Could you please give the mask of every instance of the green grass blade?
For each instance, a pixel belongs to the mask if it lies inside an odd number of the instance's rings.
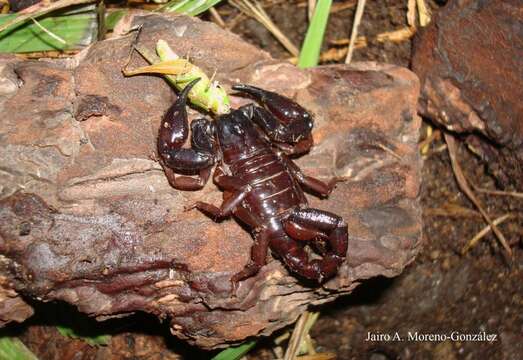
[[[47,51],[79,49],[88,45],[95,41],[97,36],[97,15],[93,5],[88,5],[79,8],[42,17],[37,19],[38,23],[51,33],[66,41],[64,43],[54,38],[32,21],[24,23],[9,31],[3,32],[0,36],[0,53],[21,53]],[[117,10],[109,13],[106,17],[106,26],[108,30],[112,30],[116,24],[125,14],[128,10]],[[0,15],[0,25],[6,23],[14,18],[17,14],[11,14],[7,15]]]
[[[222,0],[172,0],[160,8],[159,11],[166,12],[175,12],[181,14],[185,14],[191,16],[196,16],[206,11],[210,8],[214,6]]]
[[[240,345],[236,347],[230,347],[222,351],[212,358],[211,360],[238,360],[246,354],[255,346],[256,342],[255,340],[251,340]]]
[[[49,32],[66,41],[64,43],[54,38],[32,21],[27,22],[9,31],[3,32],[0,36],[0,52],[4,53],[8,52],[13,53],[76,49],[88,45],[96,39],[97,29],[97,17],[93,7],[89,4],[89,8],[82,11],[66,12],[59,15],[42,17],[36,20],[42,26]],[[16,15],[0,15],[0,25],[12,20]]]
[[[86,334],[78,333],[74,327],[70,327],[61,325],[56,326],[58,331],[62,336],[81,340],[87,343],[92,346],[100,346],[107,345],[112,337],[106,334]],[[86,331],[91,330],[95,331],[89,323],[85,322],[85,324],[81,324],[82,327],[81,330]]]
[[[313,17],[309,26],[307,32],[300,54],[298,62],[298,67],[303,68],[312,67],[317,65],[319,60],[321,48],[332,2],[332,0],[318,0],[316,6]]]
[[[127,14],[128,10],[124,9],[120,10],[113,11],[108,13],[105,19],[106,26],[108,30],[113,30],[117,23]]]
[[[187,13],[187,15],[194,16],[196,16],[206,11],[210,8],[214,6],[220,2],[222,0],[207,0],[204,4],[194,9]]]
[[[0,339],[0,360],[39,360],[25,345],[22,341],[17,338],[2,336]]]

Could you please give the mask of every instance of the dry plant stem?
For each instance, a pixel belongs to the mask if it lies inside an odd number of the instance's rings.
[[[329,40],[329,44],[331,45],[338,46],[346,46],[349,44],[350,40],[349,38],[344,38],[340,39],[337,39]],[[367,42],[367,38],[364,36],[360,36],[356,39],[356,43],[355,47],[358,48],[358,44],[364,44],[366,47]],[[345,55],[348,50],[347,46],[344,50],[345,50]]]
[[[377,143],[376,146],[384,151],[388,153],[394,157],[400,160],[402,159],[400,155],[399,155],[391,149],[383,144],[379,143]]]
[[[490,218],[484,209],[481,203],[470,188],[457,159],[457,153],[455,140],[453,136],[445,132],[444,135],[447,145],[453,171],[459,186],[461,189],[474,204],[482,215],[487,223],[489,224],[496,236],[505,250],[508,257],[509,263],[512,257],[512,252],[504,236]]]
[[[233,29],[246,18],[246,15],[242,12],[240,11],[239,13],[234,16],[231,20],[227,20],[226,27],[228,30],[232,30]]]
[[[376,40],[379,42],[388,42],[386,41],[395,42],[401,42],[407,40],[411,38],[415,35],[416,31],[416,27],[405,27],[400,29],[392,31],[386,32],[381,33],[376,36]]]
[[[236,7],[247,15],[255,19],[267,28],[275,37],[292,55],[297,57],[299,54],[299,50],[281,31],[272,21],[268,15],[262,7],[257,3],[255,5],[248,0],[229,0],[230,4]]]
[[[429,24],[431,20],[430,13],[426,5],[424,0],[416,0],[419,16],[419,20],[421,27],[425,27]]]
[[[361,21],[363,14],[366,0],[358,0],[355,16],[352,29],[348,51],[347,56],[344,63],[348,64],[351,62],[354,49],[354,45],[358,34],[358,27]]]
[[[343,48],[332,48],[324,52],[320,56],[319,63],[332,62],[336,62],[342,60],[347,54],[348,50],[347,46]],[[365,48],[367,45],[367,39],[364,37],[359,37],[355,45],[355,49]],[[298,61],[298,57],[288,58],[288,61],[296,65]]]
[[[263,16],[259,17],[266,20],[267,27],[289,52],[297,57],[299,54],[299,50],[281,31],[277,26],[277,25],[273,23],[269,16],[261,6],[257,2],[256,6],[259,12]]]
[[[429,132],[428,131],[428,136],[422,141],[418,144],[418,147],[423,154],[425,154],[428,152],[430,144],[435,140],[441,138],[441,134],[440,130],[436,129],[434,131],[434,129]],[[428,129],[432,129],[432,127],[428,127]]]
[[[33,12],[29,12],[22,14],[18,16],[12,20],[0,26],[0,32],[5,30],[12,26],[33,18],[37,18],[41,16],[59,9],[75,5],[84,4],[94,3],[96,1],[90,0],[59,0],[59,1],[51,3],[47,6],[38,10]]]
[[[488,233],[492,230],[492,225],[488,225],[485,227],[480,231],[465,245],[461,251],[461,254],[464,255],[467,251],[473,247]],[[512,218],[513,216],[512,214],[508,213],[504,215],[500,217],[499,217],[492,222],[495,226],[499,225],[506,220]]]
[[[283,357],[283,350],[281,346],[275,346],[277,347],[273,347],[272,349],[274,356],[278,359],[282,359]]]
[[[314,10],[316,6],[316,0],[308,0],[308,18],[309,22],[311,20],[314,13]]]
[[[353,7],[356,5],[356,1],[347,1],[349,2],[341,3],[334,3],[331,8],[330,12],[331,14],[339,12]]]
[[[428,153],[430,143],[432,140],[432,136],[434,132],[432,126],[428,125],[426,129],[427,136],[426,136],[425,140],[418,144],[418,148],[420,151],[422,155],[426,155],[427,151]]]
[[[330,14],[333,14],[353,7],[357,4],[355,0],[351,0],[351,1],[333,3],[330,9]],[[300,8],[307,6],[308,8],[308,2],[302,2],[297,4],[297,7]]]
[[[37,27],[41,29],[43,31],[49,36],[61,43],[63,44],[67,44],[67,42],[63,39],[57,35],[53,33],[47,29],[36,20],[35,18],[31,17],[31,19]]]
[[[407,27],[399,29],[380,33],[376,35],[375,40],[379,42],[400,42],[408,40],[414,36],[416,31],[415,28]],[[330,40],[328,44],[339,46],[347,45],[351,42],[349,38],[343,38],[341,39]],[[358,36],[355,43],[355,47],[357,50],[358,45],[367,44],[367,38],[364,36]]]
[[[317,353],[315,349],[313,344],[312,339],[309,333],[307,333],[304,340],[306,345],[307,351],[308,354],[312,355],[316,355]]]
[[[414,27],[416,24],[416,0],[408,0],[407,7],[407,22],[409,26]]]
[[[478,212],[458,205],[452,204],[448,204],[438,208],[427,208],[423,210],[424,215],[429,216],[441,216],[455,218],[482,218],[482,215]]]
[[[296,357],[301,343],[305,334],[305,330],[307,321],[310,315],[309,311],[305,311],[300,317],[296,323],[295,327],[291,336],[287,349],[285,353],[284,360],[294,360]]]
[[[430,152],[426,155],[429,156],[432,154],[435,154],[446,150],[447,148],[447,144],[442,144],[436,148],[431,152]]]
[[[332,353],[319,353],[317,354],[300,356],[296,357],[296,360],[332,360],[336,359],[336,354]]]
[[[216,23],[222,28],[226,28],[226,25],[218,11],[214,8],[216,7],[211,7],[209,10],[210,14],[214,21]]]
[[[481,193],[485,193],[490,195],[505,196],[509,196],[523,199],[523,193],[519,192],[507,191],[494,190],[484,189],[479,187],[473,183],[471,181],[471,184],[476,191]]]
[[[25,59],[31,59],[52,58],[68,58],[73,56],[82,50],[66,50],[64,51],[52,51],[36,52],[16,54],[17,57]]]

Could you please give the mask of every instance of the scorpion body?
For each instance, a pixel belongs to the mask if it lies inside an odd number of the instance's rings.
[[[188,122],[185,108],[187,93],[195,82],[191,82],[183,91],[167,113],[160,128],[158,143],[161,163],[172,186],[184,190],[197,190],[203,187],[207,181],[214,163],[218,163],[212,179],[224,192],[224,201],[220,207],[200,201],[186,209],[196,208],[217,220],[232,215],[252,229],[254,244],[251,250],[251,259],[244,269],[231,277],[234,288],[239,281],[254,275],[266,262],[268,249],[283,261],[291,271],[305,278],[320,282],[335,275],[346,256],[348,239],[347,226],[341,217],[325,211],[309,208],[302,186],[324,197],[328,196],[339,180],[335,178],[326,183],[303,174],[289,156],[301,154],[309,150],[312,145],[312,117],[298,104],[280,95],[247,85],[239,85],[232,88],[251,94],[267,108],[250,104],[220,116],[213,122],[203,119],[194,120],[191,124],[191,148],[181,148],[188,137]],[[303,246],[308,243],[312,244],[319,257],[312,260]],[[183,177],[174,173],[184,173]],[[196,178],[187,174],[197,174]]]

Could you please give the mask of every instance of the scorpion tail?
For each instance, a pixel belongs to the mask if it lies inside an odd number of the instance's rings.
[[[196,78],[187,84],[180,93],[179,97],[183,99],[182,101],[186,104],[187,99],[190,91],[193,87],[197,83],[202,79],[200,78]]]
[[[295,273],[307,279],[316,281],[321,283],[335,275],[343,261],[342,257],[331,254],[326,254],[322,259],[309,259],[309,255],[301,245],[296,241],[287,236],[282,236],[275,239],[272,239],[270,245],[271,249],[279,255],[290,270]]]
[[[200,79],[195,79],[184,88],[176,100],[166,113],[162,121],[162,125],[160,126],[158,144],[158,150],[160,154],[164,153],[170,149],[181,147],[185,142],[187,140],[189,131],[186,105],[188,94],[192,88]]]

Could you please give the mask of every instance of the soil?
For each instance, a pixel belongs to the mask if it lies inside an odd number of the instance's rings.
[[[424,225],[424,248],[415,262],[399,277],[392,279],[372,279],[363,284],[351,295],[317,309],[322,314],[310,332],[317,351],[335,353],[338,359],[523,359],[523,243],[523,199],[476,193],[493,219],[508,213],[516,214],[499,226],[515,252],[512,267],[505,263],[498,240],[490,233],[465,255],[459,254],[464,245],[486,225],[474,206],[460,190],[455,180],[444,141],[437,136],[424,155],[423,184],[421,193]],[[83,356],[74,358],[152,359],[209,358],[215,353],[204,353],[171,338],[166,327],[144,314],[111,325],[113,336],[109,346],[96,349],[78,340],[69,340],[58,335],[55,327],[44,319],[34,318],[29,328],[25,325],[17,328],[23,341],[42,359],[68,358],[64,351],[81,351]],[[406,27],[406,0],[368,1],[359,33],[367,37],[369,46],[355,51],[353,61],[370,60],[409,66],[411,54],[411,41],[379,43],[375,38],[377,34]],[[266,12],[295,45],[301,44],[307,27],[306,1],[264,1]],[[236,10],[226,4],[218,7],[226,23],[238,21],[232,30],[250,42],[264,49],[277,58],[290,58],[289,54],[265,28],[252,19],[238,18]],[[482,188],[495,189],[495,182],[486,174],[484,166],[461,144],[457,155],[466,177]],[[323,49],[331,48],[334,40],[346,39],[350,34],[355,5],[331,15]],[[260,340],[256,348],[247,355],[246,359],[274,359],[274,339],[288,328],[270,338]],[[458,337],[463,335],[496,336],[493,341],[466,341]],[[422,337],[432,335],[458,336],[457,342],[453,339],[430,341]],[[436,14],[441,2],[430,2],[431,10]],[[382,339],[365,341],[369,334]],[[426,122],[422,130],[422,139],[430,123]],[[357,1],[333,1],[338,5]],[[43,342],[54,351],[41,349]],[[144,333],[145,328],[155,328]]]
[[[406,41],[399,43],[383,43],[376,40],[378,34],[399,29],[406,26],[405,16],[407,9],[407,2],[395,0],[378,1],[368,1],[359,29],[360,36],[366,36],[368,45],[363,51],[355,51],[352,61],[375,61],[398,64],[404,66],[408,66],[410,61],[411,41]],[[276,3],[265,8],[270,17],[293,44],[299,48],[304,39],[308,25],[306,1],[264,1],[269,4]],[[241,34],[244,39],[267,51],[275,58],[284,59],[292,57],[264,26],[252,18],[247,18],[231,29],[235,32]],[[333,8],[346,4],[351,6],[343,10],[337,11],[330,15],[322,50],[325,51],[329,48],[343,49],[347,45],[333,46],[341,40],[347,40],[351,32],[352,26],[352,20],[356,6],[356,1],[334,1]],[[344,57],[336,62],[344,62]]]
[[[431,146],[431,151],[424,164],[422,196],[424,228],[424,248],[415,262],[400,276],[394,279],[376,279],[364,284],[353,294],[322,310],[322,316],[312,330],[312,336],[319,346],[318,350],[335,352],[339,359],[519,359],[523,356],[523,315],[521,311],[523,305],[522,264],[521,244],[516,243],[522,234],[521,219],[501,225],[500,229],[513,245],[515,252],[514,266],[510,269],[503,260],[499,244],[494,236],[488,235],[465,256],[459,255],[462,247],[485,225],[471,203],[459,190],[454,178],[447,151],[433,152],[444,144],[437,142]],[[522,212],[523,201],[510,198],[480,196],[494,218],[508,212]],[[467,177],[476,181],[482,188],[492,181],[484,175],[482,165],[465,149],[460,149],[459,158]],[[496,334],[496,341],[421,341],[411,340],[417,333],[420,340],[424,334],[455,334]],[[399,335],[402,341],[365,341],[369,334]]]

